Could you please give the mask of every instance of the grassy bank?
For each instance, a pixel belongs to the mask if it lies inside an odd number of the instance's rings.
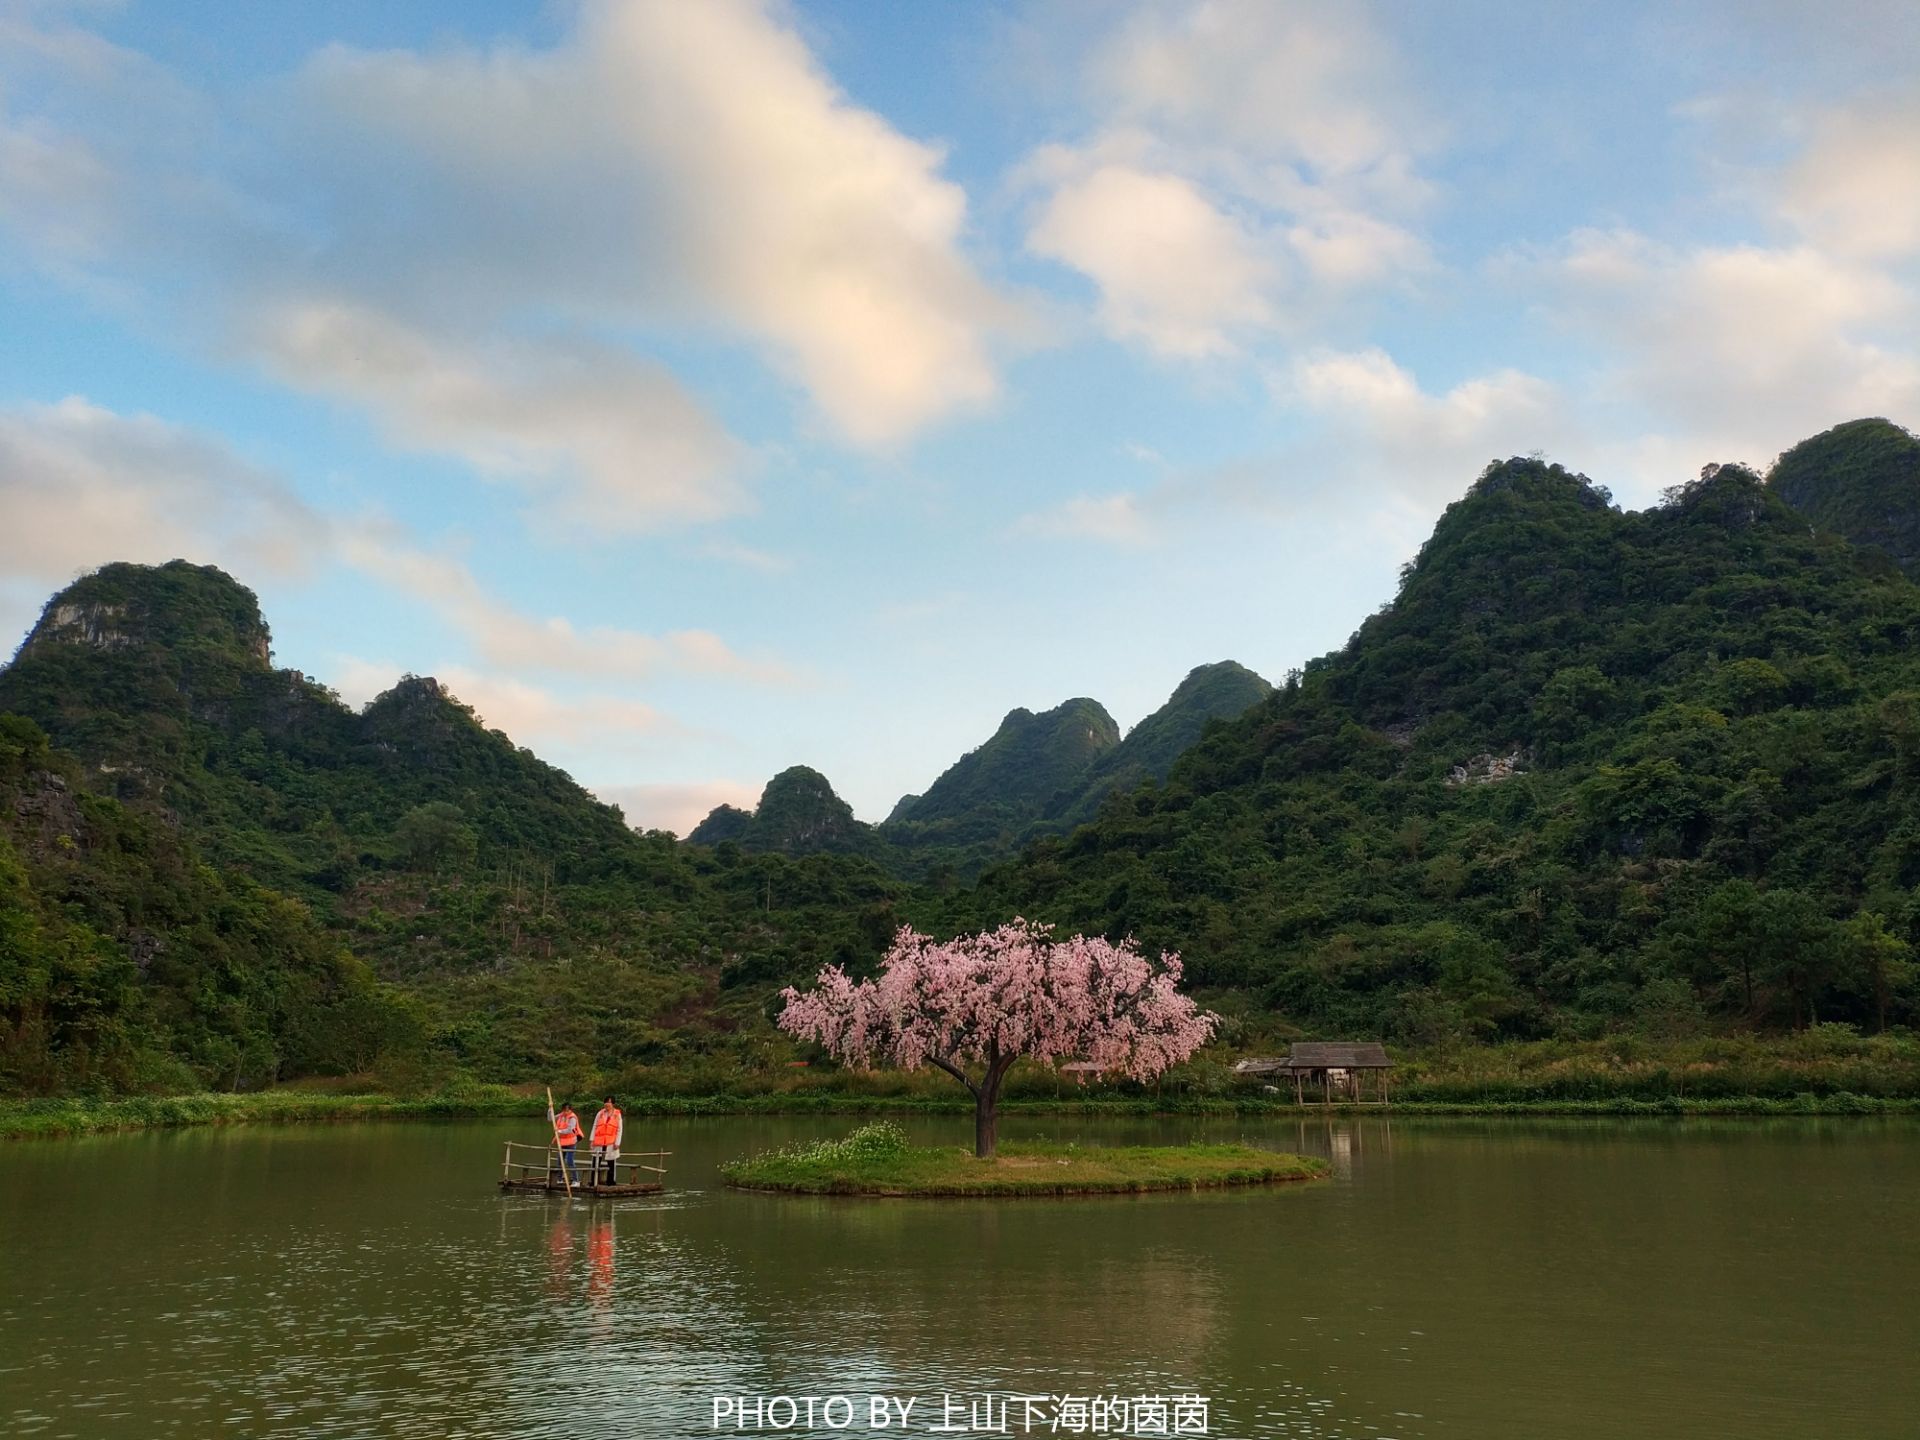
[[[1328,1173],[1326,1162],[1238,1145],[1099,1147],[1037,1143],[1002,1145],[995,1156],[980,1160],[963,1147],[914,1147],[896,1125],[881,1122],[860,1128],[845,1138],[795,1146],[728,1163],[720,1170],[727,1183],[737,1188],[795,1193],[886,1197],[1059,1196],[1199,1189],[1311,1179]]]
[[[86,1100],[77,1099],[0,1101],[0,1139],[61,1138],[114,1132],[212,1125],[341,1123],[379,1120],[505,1118],[539,1121],[542,1105],[499,1086],[412,1097],[373,1095],[325,1096],[296,1091]],[[1227,1116],[1420,1115],[1762,1116],[1920,1114],[1920,1099],[1836,1093],[1773,1097],[1657,1098],[1397,1101],[1384,1113],[1378,1106],[1300,1106],[1263,1097],[1170,1096],[1160,1099],[1115,1096],[1073,1100],[1029,1099],[1003,1103],[1004,1114],[1142,1117],[1157,1115]],[[622,1097],[622,1107],[630,1117],[839,1114],[848,1116],[973,1113],[970,1098],[777,1094]]]
[[[1396,1052],[1393,1114],[1759,1115],[1920,1113],[1920,1039],[1904,1034],[1863,1037],[1841,1026],[1821,1026],[1792,1035],[1696,1037],[1662,1040],[1634,1036]],[[361,1078],[242,1094],[0,1100],[0,1137],[61,1136],[190,1125],[498,1116],[537,1119],[543,1109],[539,1088],[456,1081],[437,1089],[396,1093]],[[971,1097],[939,1073],[861,1073],[825,1067],[759,1068],[737,1063],[636,1067],[615,1075],[558,1077],[554,1086],[579,1102],[613,1091],[630,1115],[969,1113]],[[1160,1084],[1100,1083],[1083,1086],[1039,1067],[1021,1066],[1010,1075],[1003,1105],[1009,1113],[1137,1115],[1285,1115],[1301,1113],[1290,1095],[1232,1075],[1232,1054],[1218,1053],[1173,1071]],[[1278,1041],[1260,1053],[1284,1050]]]
[[[502,1086],[481,1086],[427,1095],[331,1094],[291,1089],[242,1094],[207,1093],[169,1096],[142,1096],[102,1099],[0,1100],[0,1138],[67,1137],[117,1131],[212,1125],[321,1123],[370,1120],[528,1115],[530,1101]]]

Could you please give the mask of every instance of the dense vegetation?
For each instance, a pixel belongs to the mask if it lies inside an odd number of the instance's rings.
[[[893,931],[896,884],[865,862],[686,848],[665,832],[637,833],[565,775],[486,727],[431,679],[409,677],[358,715],[299,673],[273,669],[254,596],[219,571],[175,562],[158,568],[112,565],[57,595],[0,683],[0,707],[26,718],[0,794],[0,818],[18,823],[56,782],[96,827],[72,843],[13,825],[24,876],[12,885],[21,913],[56,918],[83,884],[123,897],[117,909],[85,916],[101,943],[131,965],[157,923],[235,928],[222,907],[234,895],[278,918],[243,951],[221,951],[199,931],[168,948],[180,961],[121,970],[120,1059],[103,1069],[97,1045],[43,1020],[42,941],[10,943],[0,957],[5,1083],[16,1090],[199,1084],[249,1089],[287,1075],[378,1068],[401,1084],[459,1070],[504,1079],[724,1055],[769,1044],[760,1019],[768,986],[833,960],[855,963],[879,951]],[[397,988],[375,992],[402,1012],[375,1040],[316,1047],[279,989],[282,969],[306,970],[314,946],[356,976],[375,970]],[[189,1016],[220,1014],[235,1052],[183,1030]],[[48,751],[35,723],[55,732],[73,756]],[[170,1056],[187,1067],[161,1071],[133,1056]],[[239,1004],[226,989],[274,996]]]
[[[1080,783],[1097,760],[1120,744],[1119,730],[1109,713],[1096,701],[1081,696],[1038,715],[1023,708],[1010,711],[990,739],[952,764],[917,800],[896,807],[889,826],[915,838],[946,836],[952,844],[966,844],[1018,829],[1045,813],[1056,796]]]
[[[1167,784],[1109,802],[1097,822],[1063,841],[1041,842],[950,908],[950,925],[1013,908],[1076,927],[1096,926],[1185,951],[1196,982],[1234,992],[1228,1003],[1254,1023],[1274,1014],[1319,1031],[1385,1035],[1406,1042],[1596,1034],[1621,1024],[1683,1034],[1717,1023],[1783,1028],[1836,1019],[1873,1029],[1914,1018],[1912,943],[1920,934],[1920,590],[1883,562],[1817,533],[1746,469],[1714,468],[1649,513],[1623,514],[1585,478],[1537,461],[1496,464],[1442,518],[1391,604],[1255,711],[1209,735],[1182,759]]]
[[[729,840],[745,850],[796,855],[834,853],[879,856],[885,848],[873,828],[857,820],[850,806],[838,796],[825,776],[806,766],[793,766],[770,779],[752,812],[729,805],[718,806],[687,837],[695,845],[716,845]]]
[[[1238,717],[1269,696],[1274,688],[1261,676],[1234,661],[1225,661],[1194,668],[1162,707],[1133,727],[1118,744],[1101,752],[1075,781],[1049,798],[1044,814],[1054,828],[1070,828],[1091,819],[1106,798],[1117,791],[1131,791],[1147,781],[1165,779],[1180,756],[1199,739],[1210,722]]]
[[[1768,475],[1769,487],[1810,521],[1860,547],[1880,550],[1911,576],[1920,563],[1920,438],[1883,419],[1863,419],[1846,423],[1800,443],[1781,456]]]
[[[418,1007],[373,976],[301,903],[213,866],[154,816],[86,791],[72,762],[51,752],[45,734],[23,717],[0,714],[0,1090],[33,1093],[84,1090],[187,1089],[324,1071],[367,1069],[388,1049],[418,1047],[424,1036]]]
[[[1164,710],[1119,742],[1090,701],[1018,718],[884,827],[861,826],[815,771],[786,771],[754,814],[721,815],[699,845],[629,829],[620,814],[477,718],[432,680],[410,677],[359,714],[298,672],[276,669],[254,596],[217,570],[112,565],[57,595],[1,681],[0,846],[0,1088],[25,1094],[258,1087],[289,1076],[370,1072],[394,1087],[606,1075],[677,1093],[772,1094],[798,1054],[767,1022],[772,992],[833,960],[863,974],[903,922],[944,934],[1026,916],[1181,951],[1233,1050],[1307,1034],[1381,1037],[1439,1056],[1472,1041],[1532,1047],[1512,1098],[1721,1093],[1736,1071],[1753,1093],[1908,1093],[1917,1047],[1896,1035],[1920,1011],[1920,587],[1901,572],[1903,526],[1920,527],[1910,436],[1883,422],[1856,422],[1788,451],[1770,477],[1715,467],[1646,513],[1622,513],[1586,478],[1535,460],[1495,464],[1441,519],[1389,605],[1275,692],[1237,666],[1201,667]],[[1742,1035],[1814,1036],[1817,1061],[1715,1056]],[[1202,1094],[1228,1083],[1215,1055],[1179,1082]],[[1633,1044],[1693,1059],[1622,1061]]]

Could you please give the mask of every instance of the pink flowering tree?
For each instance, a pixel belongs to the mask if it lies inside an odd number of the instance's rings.
[[[989,1157],[995,1150],[999,1094],[1008,1070],[1023,1057],[1050,1066],[1064,1059],[1082,1059],[1106,1071],[1147,1080],[1188,1057],[1209,1039],[1219,1019],[1178,991],[1182,962],[1172,953],[1150,961],[1130,941],[1119,944],[1080,935],[1055,940],[1051,927],[1018,919],[998,929],[939,943],[906,927],[899,931],[876,979],[855,983],[838,965],[824,968],[809,992],[787,987],[779,1025],[790,1034],[817,1042],[838,1060],[861,1066],[938,1067],[966,1086],[976,1100],[976,1155]]]

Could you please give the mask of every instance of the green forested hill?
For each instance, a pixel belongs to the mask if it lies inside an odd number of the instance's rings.
[[[878,827],[859,822],[822,774],[797,766],[771,780],[755,811],[719,805],[688,836],[690,843],[713,846],[730,840],[747,850],[800,855],[825,852],[864,856],[903,880],[932,884],[942,890],[1013,854],[1038,835],[1063,832],[1091,817],[1107,796],[1162,777],[1211,721],[1241,714],[1273,690],[1263,678],[1233,661],[1194,668],[1164,705],[1122,737],[1104,707],[1088,699],[1071,700],[1039,716],[1022,708],[1009,714],[988,742],[947,768],[925,795],[905,795]]]
[[[717,806],[688,836],[690,844],[708,846],[731,842],[748,851],[771,851],[793,856],[823,853],[877,856],[885,849],[872,827],[858,821],[824,775],[806,766],[793,766],[769,780],[754,811],[749,812],[730,805]]]
[[[909,807],[896,809],[889,823],[907,843],[965,845],[1020,831],[1047,811],[1059,795],[1076,791],[1098,760],[1118,746],[1121,737],[1111,716],[1099,702],[1080,696],[1039,714],[1021,708],[1009,712],[992,737],[949,767]]]
[[[66,868],[26,865],[13,890],[22,913],[56,917],[71,886],[171,895],[170,925],[226,905],[229,891],[304,929],[248,949],[217,948],[197,929],[177,965],[133,971],[119,1013],[134,1051],[181,1055],[203,1082],[252,1086],[283,1074],[361,1068],[372,1059],[463,1065],[497,1077],[723,1050],[743,1021],[756,1021],[767,988],[831,959],[859,960],[877,951],[891,931],[897,886],[869,864],[841,857],[717,854],[628,828],[617,811],[479,720],[432,679],[410,676],[357,715],[321,686],[270,664],[268,631],[251,593],[220,571],[176,562],[160,567],[113,565],[58,594],[0,682],[0,707],[45,728],[64,752],[47,760],[78,802],[115,817],[108,833],[150,837],[154,857],[116,842],[46,853]],[[420,1002],[413,1035],[329,1048],[298,1038],[288,1016],[263,1002],[229,1002],[207,973],[247,994],[318,946],[365,980],[368,965]],[[46,997],[39,960],[6,954],[0,973],[0,1016],[29,1056]],[[88,920],[92,941],[128,957],[145,945],[143,910],[110,906]],[[181,1007],[251,1037],[241,1060],[187,1038]],[[216,877],[198,889],[143,874],[157,865]],[[19,1085],[64,1086],[72,1076],[43,1067]]]
[[[1750,471],[1715,468],[1649,513],[1621,513],[1585,478],[1539,462],[1496,464],[1442,518],[1388,607],[1256,710],[1211,734],[1177,764],[1167,785],[1108,803],[1096,822],[1065,840],[1041,842],[955,905],[950,924],[1012,909],[1184,950],[1196,982],[1242,991],[1246,1005],[1307,1027],[1416,1040],[1585,1033],[1622,1022],[1689,1028],[1713,1019],[1782,1026],[1819,1017],[1876,1025],[1914,1015],[1910,946],[1920,926],[1920,588],[1839,540],[1818,534]]]
[[[43,732],[20,716],[0,715],[0,1093],[253,1085],[284,1076],[365,1069],[388,1050],[419,1047],[425,1035],[418,1008],[372,976],[303,904],[213,866],[158,816],[89,792],[74,761],[52,751]]]
[[[1189,673],[1162,707],[1133,727],[1118,744],[1100,754],[1075,786],[1056,794],[1048,806],[1048,819],[1063,829],[1089,820],[1108,796],[1166,776],[1178,758],[1200,738],[1209,722],[1237,717],[1272,693],[1273,687],[1258,674],[1231,660],[1197,667]]]
[[[634,831],[566,776],[484,726],[431,679],[409,678],[360,714],[272,659],[252,594],[213,569],[113,566],[57,595],[0,685],[6,744],[0,747],[0,1085],[19,1090],[140,1087],[181,1075],[243,1089],[290,1073],[463,1071],[501,1080],[658,1064],[723,1078],[789,1054],[764,1019],[773,991],[829,960],[868,965],[902,920],[946,932],[1028,915],[1182,951],[1211,1002],[1259,1033],[1377,1034],[1404,1042],[1787,1028],[1822,1019],[1873,1029],[1920,1019],[1912,946],[1920,939],[1920,589],[1876,548],[1851,545],[1833,516],[1900,458],[1877,424],[1831,432],[1784,456],[1770,486],[1740,467],[1712,468],[1649,512],[1623,513],[1586,478],[1535,460],[1494,465],[1442,517],[1391,601],[1348,641],[1233,718],[1238,695],[1264,682],[1237,667],[1204,667],[1127,741],[1150,774],[1185,733],[1200,735],[1162,781],[1108,793],[1084,828],[1048,835],[1130,764],[1102,709],[1082,701],[1010,725],[876,835],[804,767],[777,776],[756,812],[717,813],[698,845]],[[1015,832],[1043,836],[969,888],[957,883]],[[1899,484],[1886,482],[1873,503],[1899,534]]]
[[[177,561],[157,567],[113,564],[78,581],[51,600],[12,664],[0,672],[0,708],[30,717],[86,765],[93,788],[170,811],[186,821],[212,856],[273,886],[332,892],[419,842],[403,824],[418,807],[435,802],[457,805],[466,828],[442,839],[497,855],[537,847],[548,862],[589,855],[628,836],[620,814],[498,732],[488,730],[431,678],[408,677],[359,714],[297,671],[272,667],[268,631],[253,593],[217,569]]]
[[[1781,456],[1767,476],[1770,488],[1811,522],[1858,545],[1882,551],[1911,576],[1920,565],[1920,438],[1882,418],[1851,421],[1800,443]]]

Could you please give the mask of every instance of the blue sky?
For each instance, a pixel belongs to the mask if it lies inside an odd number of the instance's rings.
[[[1231,656],[1273,677],[1338,644],[1381,602],[1438,513],[1490,458],[1544,451],[1641,505],[1712,460],[1763,464],[1796,439],[1862,413],[1920,423],[1920,8],[1888,3],[1305,5],[1266,0],[952,5],[761,3],[0,3],[0,631],[17,641],[50,591],[101,562],[185,557],[222,565],[261,593],[279,658],[363,702],[405,671],[436,674],[483,716],[648,824],[681,829],[791,763],[813,764],[870,820],[989,734],[1007,709],[1092,694],[1130,726],[1197,664]]]

